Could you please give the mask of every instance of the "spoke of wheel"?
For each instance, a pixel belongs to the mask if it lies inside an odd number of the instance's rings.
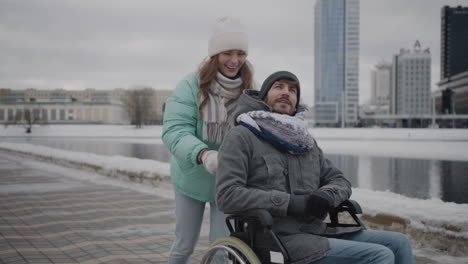
[[[236,258],[236,260],[240,262],[240,264],[247,264],[237,252],[233,249],[228,246],[224,245],[216,245],[209,250],[202,261],[202,263],[211,263],[211,260],[212,258],[218,250],[223,250],[227,251],[231,254]]]

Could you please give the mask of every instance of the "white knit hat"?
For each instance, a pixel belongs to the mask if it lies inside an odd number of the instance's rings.
[[[238,18],[228,17],[222,17],[217,19],[215,27],[209,40],[208,50],[208,54],[210,57],[227,50],[237,49],[244,51],[247,55],[248,51],[248,36],[245,31],[245,27],[243,26]]]

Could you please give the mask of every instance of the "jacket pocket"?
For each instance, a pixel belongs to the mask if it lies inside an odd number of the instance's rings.
[[[287,181],[286,177],[287,173],[287,170],[284,163],[278,155],[268,154],[263,157],[267,171],[267,181],[266,181],[268,188],[280,191],[286,191]]]
[[[299,173],[300,177],[298,177],[297,182],[297,186],[296,193],[307,193],[318,188],[320,184],[320,177],[321,171],[319,157],[316,151],[313,150],[308,154],[300,157],[299,159],[300,166]]]

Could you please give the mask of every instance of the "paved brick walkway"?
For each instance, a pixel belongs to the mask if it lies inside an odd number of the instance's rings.
[[[0,264],[7,263],[82,263],[86,264],[103,263],[113,264],[122,263],[167,263],[167,258],[172,241],[175,221],[174,212],[174,201],[128,188],[67,177],[67,170],[50,170],[27,159],[9,156],[0,151]],[[204,252],[208,247],[206,228],[209,219],[205,218],[202,234],[197,248],[189,263],[199,263]],[[416,264],[437,263],[426,258],[416,257]]]
[[[173,239],[174,221],[174,201],[167,199],[126,188],[103,184],[98,185],[88,181],[74,179],[42,169],[29,166],[27,160],[23,160],[0,153],[0,263],[82,263],[86,264],[99,263],[167,263],[167,256]],[[201,240],[190,263],[199,263],[200,258],[207,246],[207,234],[202,232]]]

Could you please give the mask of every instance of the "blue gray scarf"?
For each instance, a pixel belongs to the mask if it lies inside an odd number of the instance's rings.
[[[264,111],[251,111],[246,113],[242,114],[237,117],[239,124],[246,127],[259,137],[262,138],[276,146],[291,153],[296,154],[304,153],[312,149],[314,144],[314,140],[308,130],[307,122],[305,120],[303,111],[294,116]]]

